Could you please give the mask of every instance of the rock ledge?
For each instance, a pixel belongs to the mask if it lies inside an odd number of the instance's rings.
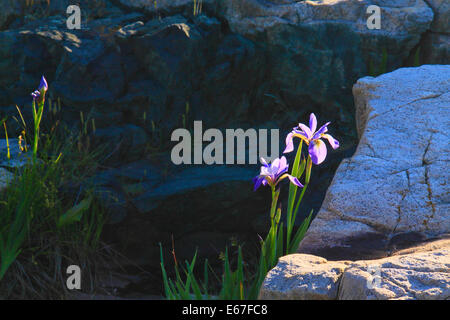
[[[405,251],[400,251],[389,257],[376,260],[363,260],[354,262],[346,261],[328,261],[323,258],[305,254],[295,254],[282,257],[276,267],[269,272],[260,292],[260,299],[286,299],[300,300],[313,299],[364,300],[384,300],[388,299],[409,300],[413,299],[428,300],[444,300],[450,298],[450,239],[442,239]]]

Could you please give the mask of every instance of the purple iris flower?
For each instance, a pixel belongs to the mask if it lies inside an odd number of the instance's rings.
[[[326,138],[333,149],[337,149],[339,146],[339,142],[330,135],[325,133],[329,130],[327,127],[330,123],[329,121],[321,127],[316,132],[317,124],[317,120],[314,114],[311,112],[309,123],[309,127],[301,123],[299,123],[298,127],[294,128],[292,132],[287,135],[286,140],[286,147],[283,153],[287,153],[294,150],[293,142],[293,138],[297,137],[305,141],[308,146],[308,151],[310,156],[313,163],[317,165],[321,163],[325,160],[327,153],[327,149],[325,144],[320,138]]]
[[[45,94],[45,93],[48,89],[48,84],[44,76],[42,76],[41,79],[40,84],[37,90],[34,91],[31,95],[33,98],[33,100],[37,100],[40,98],[41,94]]]
[[[297,178],[287,173],[289,165],[288,166],[286,158],[283,156],[274,160],[269,164],[261,157],[261,162],[263,166],[261,168],[260,174],[253,179],[255,185],[253,190],[257,190],[261,184],[265,186],[269,185],[274,188],[282,179],[288,178],[295,185],[304,188]]]

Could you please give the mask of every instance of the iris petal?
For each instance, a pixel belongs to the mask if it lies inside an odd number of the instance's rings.
[[[307,143],[308,145],[310,140],[306,137],[305,133],[298,131],[292,135],[295,137],[297,137],[303,140],[304,142],[305,140],[306,145]]]
[[[42,91],[43,89],[44,92],[48,90],[48,84],[44,76],[42,76],[41,79],[40,84],[38,88],[39,91]]]
[[[297,178],[289,174],[284,174],[279,178],[278,182],[279,182],[284,179],[286,178],[290,178],[288,179],[295,185],[302,188],[304,187]]]
[[[293,132],[292,132],[288,134],[286,138],[286,147],[283,153],[288,153],[293,151],[294,150],[293,139]]]
[[[265,176],[270,175],[270,168],[271,167],[267,166],[268,167],[262,166],[260,170],[260,175],[264,175]]]
[[[270,165],[271,168],[276,168],[274,167],[278,168],[280,163],[280,159],[278,158],[277,158],[273,160]]]
[[[31,94],[31,95],[35,101],[36,100],[40,97],[40,92],[36,90],[32,93]]]
[[[323,137],[327,139],[333,149],[337,149],[339,146],[339,142],[330,135],[328,134],[323,134]]]
[[[254,191],[255,191],[259,188],[261,184],[265,179],[266,178],[262,176],[258,176],[254,178],[253,179],[254,187]]]
[[[311,113],[309,122],[309,126],[312,133],[314,133],[316,131],[317,125],[317,120],[315,115],[313,114],[315,113]]]
[[[288,175],[289,180],[295,185],[302,188],[304,187],[297,178],[292,176],[293,175]]]
[[[310,139],[312,138],[312,133],[309,127],[301,123],[299,123],[299,128],[303,130],[303,131],[306,135],[307,138]]]
[[[313,137],[311,138],[314,139],[319,139],[321,134],[326,133],[328,130],[327,126],[332,122],[327,122],[327,123],[320,127],[320,129],[316,132],[315,133]]]
[[[260,161],[261,163],[264,167],[268,167],[267,161],[262,157],[260,157]]]
[[[309,153],[311,157],[312,162],[317,165],[321,163],[325,160],[327,153],[327,149],[325,144],[322,140],[318,139],[319,140],[313,140],[310,144],[308,148]]]
[[[274,179],[276,175],[279,170],[281,162],[280,158],[275,158],[271,163],[268,168],[269,174],[272,178],[273,179]]]
[[[283,156],[280,158],[279,167],[277,173],[277,175],[279,175],[287,171],[288,169],[287,160],[285,156]]]

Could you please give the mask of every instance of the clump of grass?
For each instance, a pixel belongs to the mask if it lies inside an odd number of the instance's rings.
[[[203,1],[204,0],[193,0],[193,15],[196,16],[202,13]]]
[[[26,161],[25,165],[15,168],[14,177],[5,190],[0,193],[0,298],[68,298],[72,293],[66,287],[66,268],[70,265],[79,265],[82,271],[82,289],[84,293],[96,293],[98,289],[97,277],[108,263],[114,262],[112,252],[102,243],[100,238],[105,221],[105,211],[95,196],[95,184],[89,180],[99,166],[100,155],[104,153],[103,147],[95,148],[79,144],[85,142],[89,135],[86,126],[82,125],[80,131],[73,131],[57,122],[48,124],[47,133],[41,133],[41,122],[44,109],[46,87],[35,92],[33,104],[33,126],[27,125],[19,109],[21,124],[19,146]],[[27,146],[29,142],[32,146],[29,152]],[[33,128],[32,132],[28,133],[28,128]]]
[[[300,143],[295,160],[292,173],[295,177],[300,177],[306,169],[305,184],[300,195],[297,197],[297,187],[290,184],[287,217],[287,224],[285,228],[281,222],[281,208],[277,206],[280,191],[272,187],[272,203],[270,214],[271,226],[265,238],[260,240],[259,258],[252,259],[256,265],[249,268],[243,259],[242,248],[238,245],[236,268],[232,268],[232,261],[227,248],[222,258],[223,262],[223,272],[220,278],[216,277],[215,283],[220,287],[213,292],[213,286],[208,281],[208,272],[212,269],[206,260],[203,267],[203,282],[198,281],[198,274],[195,269],[197,253],[191,262],[185,261],[185,265],[179,265],[173,249],[174,261],[175,279],[170,279],[167,273],[163,258],[162,246],[160,256],[165,298],[172,300],[209,300],[213,299],[224,300],[254,300],[258,299],[261,286],[267,274],[277,263],[279,258],[286,254],[295,253],[309,226],[312,218],[312,211],[297,230],[294,230],[294,224],[299,207],[310,179],[312,163],[310,158],[301,160],[302,143]]]

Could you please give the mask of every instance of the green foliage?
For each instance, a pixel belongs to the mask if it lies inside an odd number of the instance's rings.
[[[294,232],[295,221],[299,208],[307,187],[310,181],[312,164],[311,158],[301,160],[302,146],[302,141],[298,148],[291,175],[300,178],[305,172],[305,185],[297,198],[297,186],[290,184],[286,222],[286,229],[281,221],[282,209],[277,207],[280,191],[272,187],[272,202],[270,214],[271,227],[265,239],[260,241],[260,251],[259,262],[255,273],[251,275],[244,269],[244,262],[241,247],[238,248],[237,268],[232,271],[228,249],[225,253],[222,278],[220,282],[221,289],[217,296],[212,296],[208,286],[208,262],[205,260],[204,273],[204,281],[200,285],[193,270],[198,255],[196,253],[191,263],[186,261],[186,267],[180,272],[175,258],[175,280],[169,279],[165,268],[161,247],[161,266],[166,298],[170,300],[189,300],[193,299],[202,300],[208,299],[231,300],[257,300],[261,286],[267,274],[277,263],[279,258],[286,254],[295,253],[309,226],[312,218],[312,209],[309,215],[302,223],[300,227]]]
[[[209,299],[211,298],[208,293],[208,261],[206,260],[204,264],[204,283],[202,284],[198,283],[194,274],[194,270],[197,257],[197,253],[196,252],[191,263],[186,261],[186,269],[182,270],[186,279],[184,282],[180,274],[178,263],[175,264],[175,268],[176,280],[174,281],[168,278],[164,264],[162,249],[160,244],[161,265],[166,298],[169,300],[190,300],[194,299],[198,300]]]
[[[227,249],[224,255],[224,268],[221,280],[221,291],[216,295],[211,295],[208,286],[208,270],[210,267],[206,259],[203,269],[203,282],[198,282],[194,270],[197,257],[197,252],[191,262],[185,261],[186,266],[180,272],[180,268],[176,262],[175,267],[175,282],[168,278],[165,268],[161,246],[161,265],[166,298],[169,300],[234,300],[257,299],[258,292],[254,294],[245,287],[247,280],[244,274],[244,263],[241,248],[238,248],[238,253],[237,268],[233,271],[231,266],[229,254]],[[184,281],[181,274],[184,274]]]
[[[196,16],[200,14],[201,14],[203,5],[203,0],[193,0],[193,15]]]
[[[95,184],[89,180],[98,167],[99,155],[104,153],[103,147],[94,149],[85,145],[88,133],[83,126],[79,133],[60,126],[57,122],[49,124],[48,133],[40,133],[41,122],[44,108],[42,104],[33,114],[34,130],[30,141],[28,141],[27,126],[18,107],[21,120],[21,144],[22,156],[27,160],[25,166],[15,168],[13,179],[0,194],[0,298],[16,297],[55,298],[63,298],[66,290],[63,267],[71,264],[84,265],[86,270],[94,271],[102,261],[110,259],[99,252],[102,251],[100,238],[105,219],[104,210],[95,196]],[[86,278],[94,291],[94,274],[86,274]],[[27,153],[28,142],[34,147]]]
[[[185,113],[182,114],[182,124],[183,128],[187,129],[187,124],[189,119],[190,105],[188,102],[186,102]]]
[[[420,46],[415,50],[414,57],[413,66],[416,67],[420,66],[421,64],[422,66],[421,59],[421,48]]]
[[[33,162],[37,161],[36,160],[38,148],[39,132],[40,128],[40,124],[42,120],[42,118],[44,107],[45,100],[43,98],[39,104],[38,102],[38,108],[36,111],[36,104],[34,100],[33,101],[32,105],[33,113],[34,131],[33,148]]]
[[[67,212],[60,216],[58,221],[57,223],[57,227],[60,228],[66,225],[69,225],[75,222],[80,222],[83,214],[86,211],[90,208],[92,201],[92,196],[90,196],[68,210]]]

